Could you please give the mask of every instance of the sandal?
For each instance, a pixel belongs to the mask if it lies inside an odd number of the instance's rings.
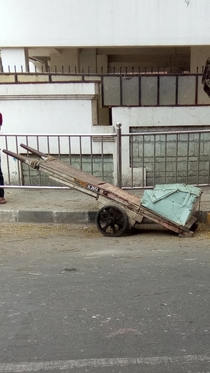
[[[0,197],[0,204],[5,204],[6,202],[5,198],[4,197]]]

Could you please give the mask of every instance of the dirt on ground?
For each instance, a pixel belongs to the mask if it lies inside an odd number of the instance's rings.
[[[12,239],[16,237],[23,238],[21,239],[43,238],[55,236],[77,236],[91,238],[98,237],[102,236],[95,225],[88,224],[88,225],[58,224],[51,224],[13,223],[2,223],[0,226],[0,242],[2,243],[4,239]],[[195,238],[210,238],[210,224],[200,223],[196,231],[194,233]],[[163,230],[162,227],[155,226],[152,224],[150,225],[144,226],[139,230],[131,231],[130,234],[139,234],[150,231],[153,234],[157,232],[159,236],[161,230]]]
[[[47,224],[17,223],[19,224],[11,223],[5,224],[0,224],[0,239],[11,237],[34,238],[38,238],[36,237],[42,238],[50,236],[64,236],[79,235],[83,237],[90,237],[101,236],[101,235],[96,226],[92,225],[84,226],[86,225],[77,225]]]

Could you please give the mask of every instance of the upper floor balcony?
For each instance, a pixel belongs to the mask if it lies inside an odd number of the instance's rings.
[[[88,68],[82,72],[78,72],[76,68],[69,67],[61,69],[61,72],[57,72],[56,65],[52,71],[49,67],[46,71],[20,72],[16,72],[13,66],[14,72],[10,72],[4,73],[3,68],[0,69],[0,84],[22,84],[31,83],[35,84],[50,83],[67,83],[71,84],[80,83],[88,83],[93,82],[98,84],[99,99],[101,107],[139,107],[172,106],[196,106],[209,105],[209,98],[203,90],[202,78],[202,74],[197,72],[193,74],[188,72],[172,71],[163,70],[159,71],[153,71],[153,69],[121,69],[113,67],[104,72],[102,68],[94,73],[91,73]]]

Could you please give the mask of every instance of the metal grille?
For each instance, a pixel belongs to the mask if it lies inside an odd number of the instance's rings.
[[[23,154],[23,150],[19,145],[23,143],[44,153],[51,154],[77,168],[126,189],[132,189],[153,188],[156,184],[175,183],[183,183],[201,186],[210,186],[210,129],[198,129],[178,130],[174,128],[164,132],[161,127],[154,132],[148,128],[143,131],[131,126],[131,133],[121,133],[121,125],[117,124],[116,133],[110,134],[93,135],[47,134],[0,134],[1,147],[14,152]],[[6,184],[5,187],[24,187],[49,188],[53,186],[45,176],[28,168],[23,168],[19,161],[2,153],[2,167]]]

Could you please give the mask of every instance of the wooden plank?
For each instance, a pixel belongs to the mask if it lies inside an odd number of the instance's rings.
[[[65,177],[68,180],[72,180],[76,179],[81,181],[82,182],[86,182],[93,185],[98,186],[105,183],[105,181],[83,171],[75,169],[75,168],[70,165],[58,160],[54,159],[48,159],[48,157],[45,161],[41,161],[39,162],[39,166],[40,170],[42,170],[46,172],[51,171],[57,174],[58,177],[61,176]]]
[[[113,184],[106,183],[100,186],[101,191],[103,188],[103,195],[108,197],[109,198],[114,200],[116,197],[118,201],[122,201],[124,203],[131,205],[138,211],[139,211],[140,207],[140,203],[141,199],[139,196],[135,195],[133,195],[124,190],[112,185]]]
[[[71,166],[51,157],[39,162],[39,169],[47,173],[48,173],[49,177],[63,184],[74,188],[81,191],[81,188],[84,188],[84,193],[94,195],[97,199],[99,195],[103,195],[107,200],[108,204],[110,199],[110,201],[116,201],[120,202],[124,205],[129,206],[130,209],[133,209],[138,212],[140,207],[140,197],[129,193],[102,180],[94,176],[80,170],[78,170]],[[93,193],[89,193],[90,190]]]
[[[191,228],[193,224],[197,221],[197,218],[196,217],[192,217],[187,223],[186,225],[185,223],[185,227],[189,229]]]

